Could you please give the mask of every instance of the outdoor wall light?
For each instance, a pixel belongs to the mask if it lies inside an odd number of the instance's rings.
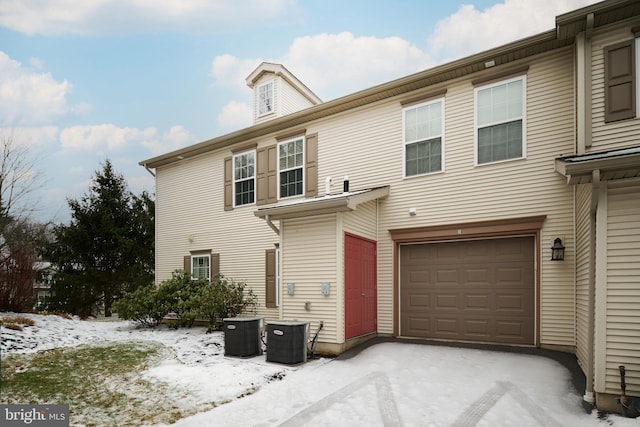
[[[551,248],[552,253],[551,260],[554,261],[560,261],[564,260],[564,255],[565,247],[562,243],[562,241],[560,238],[556,238],[552,247]]]

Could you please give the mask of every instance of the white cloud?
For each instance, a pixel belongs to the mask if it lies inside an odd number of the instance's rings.
[[[422,50],[399,37],[377,38],[372,36],[358,37],[347,31],[337,34],[321,34],[296,38],[281,57],[268,60],[270,62],[281,63],[321,98],[327,100],[418,71],[431,64],[429,56]],[[212,63],[212,75],[217,84],[228,86],[247,91],[245,79],[262,60],[258,59],[242,59],[226,54],[215,57]]]
[[[156,132],[155,138],[149,138],[143,141],[142,144],[152,155],[157,155],[176,150],[196,142],[197,138],[182,126],[177,125],[170,128],[169,131],[162,135],[158,136]]]
[[[241,59],[229,54],[224,54],[215,57],[212,62],[211,73],[215,83],[220,85],[231,86],[238,90],[247,90],[246,77],[263,61],[260,59]]]
[[[440,62],[448,61],[495,47],[523,38],[555,28],[555,16],[593,3],[599,0],[506,0],[482,11],[478,10],[472,5],[467,4],[461,6],[456,13],[438,22],[434,31],[428,38],[428,52]]]
[[[155,128],[138,129],[134,128],[122,128],[112,124],[99,124],[101,125],[76,126],[63,129],[60,134],[60,141],[63,152],[96,152],[101,155],[120,151],[125,148],[129,150],[137,148],[145,148],[152,156],[177,149],[196,142],[195,136],[181,126],[172,126],[167,133],[162,134]]]
[[[16,125],[28,125],[48,123],[55,119],[68,114],[84,113],[91,108],[88,104],[69,105],[67,97],[72,92],[72,85],[67,81],[58,81],[49,73],[44,73],[25,67],[19,62],[10,58],[6,53],[0,51],[0,115],[2,121],[1,125],[9,126]]]
[[[217,118],[217,123],[221,129],[228,131],[240,129],[252,125],[253,114],[252,107],[248,104],[235,101],[232,101],[223,107],[222,111]]]
[[[153,128],[148,128],[143,130],[132,128],[120,128],[112,124],[103,124],[99,125],[77,126],[66,128],[60,133],[60,140],[63,151],[81,151],[116,150],[122,147],[138,143],[155,138],[157,131]]]
[[[67,0],[8,0],[0,3],[0,25],[27,34],[92,34],[174,30],[205,33],[274,21],[290,19],[298,13],[298,7],[295,0],[248,0],[242,1],[214,0],[94,0],[87,1]]]
[[[282,58],[283,63],[314,91],[334,91],[337,86],[339,92],[350,92],[406,75],[424,68],[431,63],[430,58],[419,48],[399,37],[378,38],[370,36],[366,37],[357,37],[347,31],[339,34],[323,34],[298,38],[292,44]]]
[[[4,128],[0,127],[0,134],[3,137],[11,137],[16,144],[34,148],[48,145],[52,145],[57,143],[59,131],[57,127],[53,126],[43,126],[41,127],[8,127]]]

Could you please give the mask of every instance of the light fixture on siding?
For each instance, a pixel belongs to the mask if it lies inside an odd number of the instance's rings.
[[[564,260],[564,257],[565,247],[562,243],[562,241],[560,238],[556,238],[552,247],[551,248],[552,253],[551,260],[554,261],[560,261]]]

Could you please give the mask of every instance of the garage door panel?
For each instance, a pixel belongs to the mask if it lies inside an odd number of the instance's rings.
[[[472,295],[468,294],[464,296],[464,303],[465,301],[464,308],[466,310],[474,310],[479,311],[477,310],[487,311],[491,309],[491,299],[487,294]]]
[[[400,290],[401,334],[405,336],[505,343],[534,344],[535,316],[534,237],[513,238],[424,244],[401,246],[400,263]]]

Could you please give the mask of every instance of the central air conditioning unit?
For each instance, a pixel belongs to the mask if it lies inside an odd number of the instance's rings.
[[[270,321],[267,325],[267,350],[266,361],[292,365],[306,362],[307,356],[307,344],[309,336],[309,322],[295,321]]]
[[[225,346],[224,356],[247,357],[256,356],[262,354],[261,335],[263,327],[263,319],[258,317],[246,318],[237,317],[239,318],[223,318]]]

